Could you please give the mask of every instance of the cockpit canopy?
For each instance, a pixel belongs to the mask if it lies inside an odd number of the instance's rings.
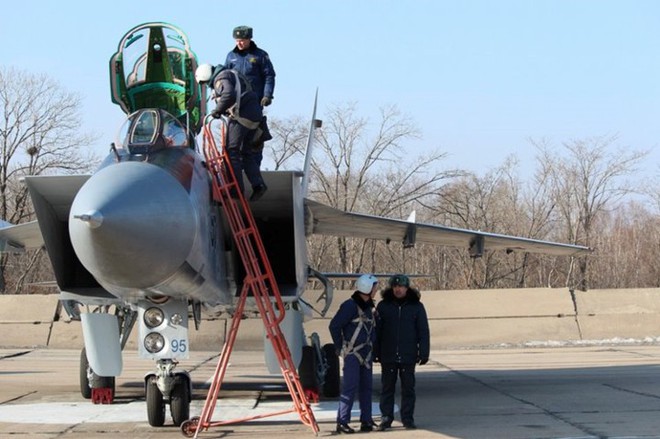
[[[112,101],[121,107],[127,115],[144,108],[162,108],[189,126],[192,132],[200,133],[206,111],[205,87],[201,87],[195,80],[194,73],[197,67],[197,57],[191,49],[186,34],[176,26],[161,22],[149,22],[135,27],[125,34],[119,43],[117,51],[110,59],[110,80]]]
[[[116,147],[128,150],[132,154],[144,154],[166,148],[188,148],[190,145],[190,140],[185,128],[176,118],[167,112],[161,109],[150,108],[137,111],[130,115],[119,131],[118,138],[116,142]]]

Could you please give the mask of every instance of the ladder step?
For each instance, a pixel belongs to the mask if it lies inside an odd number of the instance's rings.
[[[234,177],[227,154],[221,153],[213,136],[211,124],[204,125],[203,148],[212,183],[213,197],[216,202],[222,203],[244,266],[247,273],[242,290],[237,303],[227,341],[223,347],[202,413],[197,423],[195,437],[203,429],[207,429],[212,425],[211,420],[228,362],[239,327],[248,293],[252,292],[260,312],[268,337],[271,341],[297,412],[302,422],[312,428],[316,435],[320,431],[307,397],[303,390],[285,338],[279,325],[283,318],[285,311],[278,286],[251,211],[242,194],[236,200],[230,194],[240,192],[238,184]],[[224,140],[226,127],[223,123],[221,135]],[[278,313],[273,306],[273,299],[277,303]],[[222,424],[232,423],[223,420]]]

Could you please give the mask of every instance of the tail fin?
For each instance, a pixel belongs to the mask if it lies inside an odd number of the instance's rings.
[[[307,196],[309,181],[311,174],[311,169],[310,171],[313,146],[314,134],[314,129],[322,126],[322,121],[316,118],[316,113],[318,97],[318,88],[316,89],[313,111],[311,120],[309,134],[305,154],[305,158],[303,170],[302,193],[303,198]]]

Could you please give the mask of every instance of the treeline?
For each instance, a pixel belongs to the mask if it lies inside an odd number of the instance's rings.
[[[0,67],[0,219],[15,224],[35,220],[33,207],[25,184],[21,182],[22,177],[30,175],[73,174],[89,172],[99,161],[91,152],[90,146],[96,141],[96,136],[83,131],[81,114],[82,108],[82,98],[78,95],[67,91],[57,82],[43,74],[35,74],[9,67]],[[46,253],[42,250],[30,250],[21,254],[1,253],[0,258],[0,294],[7,294],[54,291],[54,276]]]
[[[589,246],[595,250],[590,256],[571,258],[486,250],[483,258],[471,259],[467,250],[426,245],[404,250],[400,242],[385,243],[368,240],[313,236],[309,239],[310,263],[319,271],[356,273],[367,272],[385,273],[402,272],[430,275],[415,280],[423,289],[455,289],[532,287],[607,288],[660,287],[660,185],[657,177],[642,184],[634,182],[635,170],[649,153],[619,146],[617,136],[573,140],[557,145],[544,141],[529,141],[538,154],[532,179],[520,179],[515,157],[503,158],[503,163],[480,176],[460,169],[443,169],[444,152],[415,142],[419,132],[412,121],[393,107],[383,108],[376,123],[358,116],[354,103],[331,108],[317,134],[310,198],[350,211],[406,219],[413,210],[419,222]],[[299,119],[274,122],[275,148],[270,149],[276,168],[300,167],[305,137],[293,133],[303,133],[306,123]],[[416,153],[411,154],[403,145],[414,143]]]
[[[429,275],[414,281],[422,289],[458,289],[536,287],[605,288],[660,287],[660,191],[659,174],[641,184],[633,182],[634,172],[648,153],[618,146],[617,137],[597,137],[568,141],[558,146],[543,140],[529,143],[538,152],[534,177],[522,180],[513,156],[481,175],[444,167],[445,151],[420,140],[416,124],[394,106],[384,107],[375,118],[361,117],[352,102],[325,109],[323,128],[317,129],[309,198],[349,211],[405,219],[414,211],[419,222],[589,246],[595,251],[587,257],[574,258],[488,251],[479,259],[471,259],[467,250],[426,245],[404,249],[401,243],[319,236],[309,237],[309,264],[321,272],[374,273],[400,272]],[[15,224],[35,219],[26,188],[19,180],[26,175],[90,172],[99,160],[88,152],[96,137],[82,131],[81,99],[47,77],[0,66],[0,218]],[[53,282],[48,255],[37,249],[18,255],[0,255],[0,293],[44,292],[42,282]],[[265,165],[277,169],[301,169],[310,121],[300,117],[270,121],[274,139],[267,143]]]

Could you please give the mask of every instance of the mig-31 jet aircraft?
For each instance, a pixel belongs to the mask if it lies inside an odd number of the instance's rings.
[[[220,204],[213,200],[209,174],[203,155],[196,149],[195,138],[203,127],[206,111],[205,89],[194,80],[198,62],[185,34],[172,24],[153,22],[137,26],[125,34],[110,61],[111,98],[128,116],[109,154],[92,175],[24,177],[36,212],[37,221],[0,228],[0,248],[5,251],[44,246],[50,257],[61,300],[70,317],[81,320],[85,347],[81,353],[81,394],[97,403],[113,402],[115,377],[122,373],[122,352],[134,324],[138,323],[140,356],[156,361],[156,371],[145,378],[148,423],[156,427],[164,424],[167,403],[176,426],[188,419],[192,389],[189,373],[175,368],[179,360],[188,356],[190,321],[199,326],[202,306],[225,306],[230,310],[245,276]],[[295,364],[313,362],[319,382],[327,378],[332,384],[326,391],[338,395],[338,372],[325,357],[317,361],[304,354],[335,355],[333,350],[320,346],[319,337],[304,337],[303,316],[308,308],[302,296],[310,276],[318,277],[326,287],[324,314],[332,297],[329,280],[308,265],[305,240],[310,233],[386,240],[410,246],[420,242],[465,248],[474,257],[481,256],[485,249],[530,252],[570,256],[590,251],[585,247],[344,212],[305,198],[310,165],[307,159],[304,170],[263,172],[269,191],[257,202],[249,203],[287,310],[282,327]],[[265,345],[270,372],[278,372],[270,347]],[[308,155],[316,121],[313,115],[309,134]]]

